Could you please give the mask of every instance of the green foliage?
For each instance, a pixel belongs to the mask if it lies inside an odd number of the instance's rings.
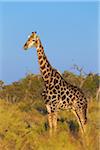
[[[88,75],[85,80],[83,86],[83,88],[87,95],[92,96],[94,99],[96,96],[96,92],[99,87],[99,83],[100,77],[96,74],[92,75]]]
[[[26,77],[17,82],[13,82],[12,84],[8,85],[4,85],[3,81],[0,83],[3,85],[0,91],[0,98],[13,103],[17,102],[22,101],[22,100],[27,101],[27,99],[33,102],[36,101],[41,100],[41,101],[43,100],[41,94],[43,90],[44,86],[44,84],[41,76],[40,75],[28,74]],[[64,72],[62,75],[65,80],[70,83],[74,85],[82,88],[86,95],[90,97],[90,96],[94,98],[95,96],[96,98],[96,92],[99,87],[99,81],[100,77],[96,74],[90,74],[85,77],[79,76],[71,72],[65,71]]]
[[[64,71],[63,75],[62,73],[64,79],[68,82],[74,85],[77,85],[79,88],[81,78],[77,75],[76,75],[73,73],[68,71]]]
[[[5,99],[10,102],[18,102],[22,100],[26,100],[28,99],[33,100],[42,99],[41,94],[43,90],[43,82],[41,77],[37,75],[38,76],[32,75],[34,74],[30,74],[28,75],[24,78],[17,82],[15,82],[10,85],[5,85],[1,91],[0,89],[0,97],[1,99]]]

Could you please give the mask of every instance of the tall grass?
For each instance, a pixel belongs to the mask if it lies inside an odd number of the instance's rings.
[[[43,113],[37,109],[37,105],[39,108],[39,104],[34,106],[24,102],[23,101],[16,104],[10,104],[5,101],[1,100],[0,101],[0,150],[87,150],[99,150],[99,136],[100,126],[99,122],[100,116],[100,106],[99,102],[96,102],[96,100],[92,100],[89,104],[88,115],[88,122],[86,127],[86,131],[85,140],[81,133],[75,117],[71,112],[68,112],[64,111],[59,113],[58,120],[58,127],[57,134],[51,137],[49,136],[47,120],[47,116],[46,113]],[[40,106],[41,108],[41,104],[40,102]]]

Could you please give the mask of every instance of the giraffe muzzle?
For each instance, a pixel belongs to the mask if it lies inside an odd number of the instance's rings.
[[[23,48],[25,49],[23,50],[27,50],[27,45],[26,42]]]

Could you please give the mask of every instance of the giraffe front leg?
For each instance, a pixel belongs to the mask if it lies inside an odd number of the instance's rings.
[[[52,119],[52,113],[49,113],[48,116],[49,129],[49,131],[50,136],[52,136],[52,130],[53,126]]]
[[[49,104],[46,105],[46,106],[48,114],[48,119],[49,129],[49,133],[51,137],[52,135],[52,127],[53,129],[52,116],[51,109]]]
[[[53,121],[52,119],[53,123],[54,133],[56,133],[57,129],[57,112],[54,112],[52,117]]]

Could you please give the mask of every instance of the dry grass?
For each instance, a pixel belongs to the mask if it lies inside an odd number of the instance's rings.
[[[99,134],[100,128],[99,130],[100,124],[99,120],[100,110],[100,104],[94,100],[89,103],[88,118],[88,123],[86,127],[86,131],[85,140],[84,139],[79,131],[79,128],[76,120],[73,114],[69,112],[63,111],[65,112],[60,112],[58,122],[58,128],[57,135],[55,135],[51,138],[48,133],[47,119],[46,115],[41,114],[41,113],[34,108],[30,108],[27,103],[21,102],[17,104],[11,104],[7,103],[4,101],[0,101],[0,150],[87,150],[99,150]]]

